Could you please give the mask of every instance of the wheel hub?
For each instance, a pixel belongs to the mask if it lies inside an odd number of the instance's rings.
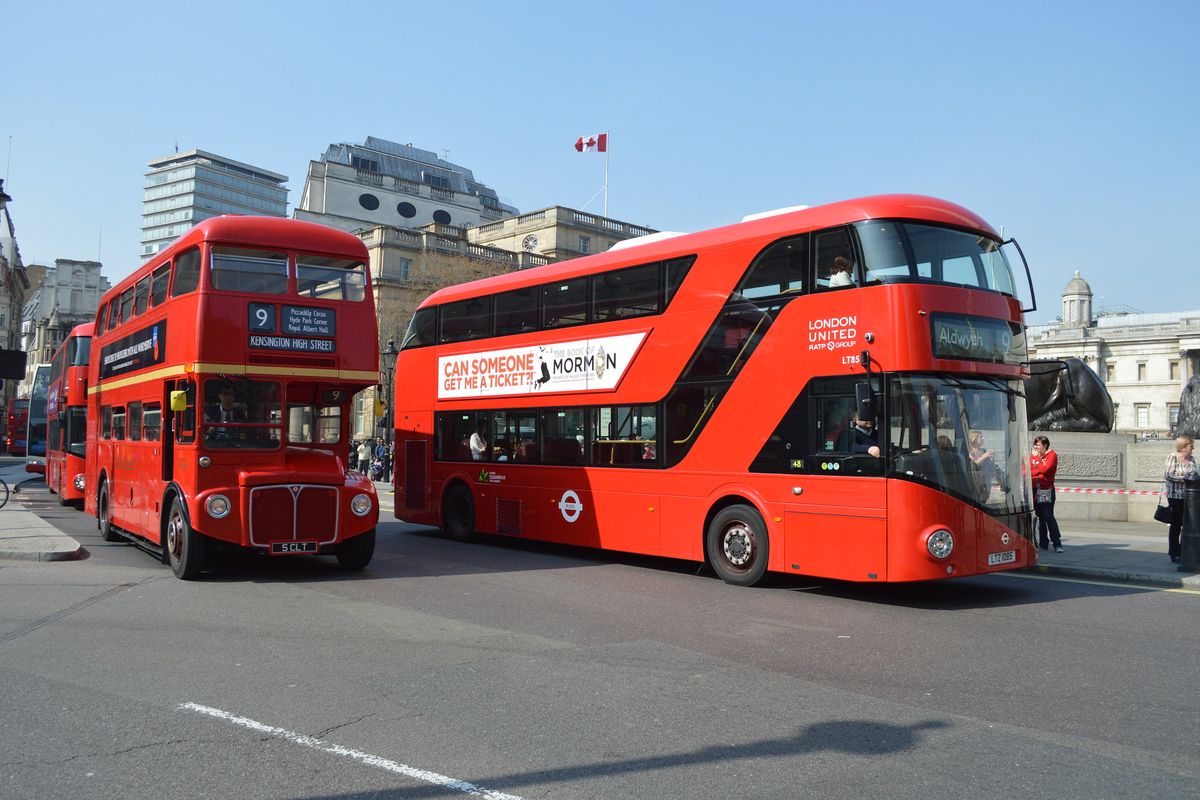
[[[172,516],[169,521],[167,531],[167,545],[169,553],[178,560],[182,543],[182,534],[181,529],[182,519],[178,516]]]
[[[726,558],[731,564],[741,567],[750,562],[753,556],[753,540],[751,531],[744,524],[738,523],[727,528],[723,538],[723,550]]]

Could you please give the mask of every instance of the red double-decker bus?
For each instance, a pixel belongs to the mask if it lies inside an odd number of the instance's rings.
[[[5,449],[10,455],[21,456],[26,455],[26,444],[29,409],[29,397],[17,397],[9,400],[6,417]]]
[[[88,436],[85,509],[95,515],[105,540],[124,536],[160,554],[181,579],[195,578],[204,567],[206,551],[215,542],[277,554],[332,554],[348,569],[362,569],[373,555],[379,504],[372,482],[347,467],[352,395],[378,380],[377,326],[365,246],[353,235],[320,225],[278,218],[220,217],[201,222],[103,296],[97,317],[88,376]]]
[[[61,504],[82,501],[84,497],[86,454],[87,368],[94,323],[86,323],[75,327],[54,354],[51,360],[47,401],[46,483],[51,493],[56,493]]]
[[[959,206],[929,197],[891,194],[776,214],[705,232],[664,237],[591,256],[443,289],[426,300],[414,315],[395,369],[405,378],[396,391],[396,516],[462,534],[474,531],[707,562],[724,581],[750,586],[772,571],[868,582],[927,580],[1023,567],[1034,562],[1022,363],[1027,359],[1021,308],[1006,251],[1017,255],[982,218]]]

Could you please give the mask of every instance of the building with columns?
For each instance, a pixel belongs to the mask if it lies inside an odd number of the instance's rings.
[[[1115,415],[1114,431],[1166,436],[1176,427],[1181,392],[1189,377],[1200,374],[1200,310],[1157,313],[1107,313],[1094,310],[1092,287],[1076,272],[1062,292],[1062,320],[1052,325],[1031,326],[1028,331],[1030,358],[1080,358],[1100,376],[1113,400]]]

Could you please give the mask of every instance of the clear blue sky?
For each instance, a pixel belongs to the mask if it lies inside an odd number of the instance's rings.
[[[368,134],[442,152],[524,211],[552,205],[583,206],[603,184],[603,156],[573,151],[578,135],[610,131],[610,217],[662,229],[693,231],[737,221],[747,212],[889,192],[929,193],[963,204],[1019,239],[1032,265],[1040,306],[1031,323],[1058,315],[1061,289],[1076,269],[1091,283],[1098,303],[1162,311],[1200,308],[1196,231],[1200,218],[1200,2],[1101,2],[934,3],[651,3],[641,2],[115,3],[9,3],[2,16],[3,79],[0,83],[0,159],[25,263],[99,258],[114,282],[138,265],[141,201],[147,160],[196,147],[289,175],[291,208],[299,201],[308,164],[332,142],[362,141]]]

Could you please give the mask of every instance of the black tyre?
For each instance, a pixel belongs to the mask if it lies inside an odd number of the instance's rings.
[[[731,584],[742,586],[752,586],[759,582],[766,573],[769,556],[769,540],[765,525],[761,517],[754,508],[744,505],[735,505],[724,509],[715,515],[708,527],[705,539],[705,551],[710,564],[721,579]]]
[[[10,490],[8,484],[0,479],[0,508],[3,508],[8,502],[10,494]]]
[[[57,491],[57,501],[60,506],[66,506],[70,503],[64,498],[62,491],[62,477],[60,473],[59,479],[59,483]]]
[[[172,502],[168,517],[164,547],[170,565],[175,575],[184,580],[192,580],[198,577],[203,569],[207,550],[205,538],[193,530],[188,522],[179,498],[175,497]]]
[[[475,507],[473,495],[469,488],[461,483],[455,483],[443,496],[441,513],[443,530],[454,539],[463,540],[471,538],[475,530]]]
[[[97,510],[97,522],[102,541],[113,542],[121,540],[114,530],[112,522],[110,496],[107,483],[102,483],[99,492]]]
[[[336,553],[336,557],[341,567],[350,571],[359,571],[365,568],[372,559],[376,541],[376,532],[374,528],[366,533],[354,537],[344,542]]]

